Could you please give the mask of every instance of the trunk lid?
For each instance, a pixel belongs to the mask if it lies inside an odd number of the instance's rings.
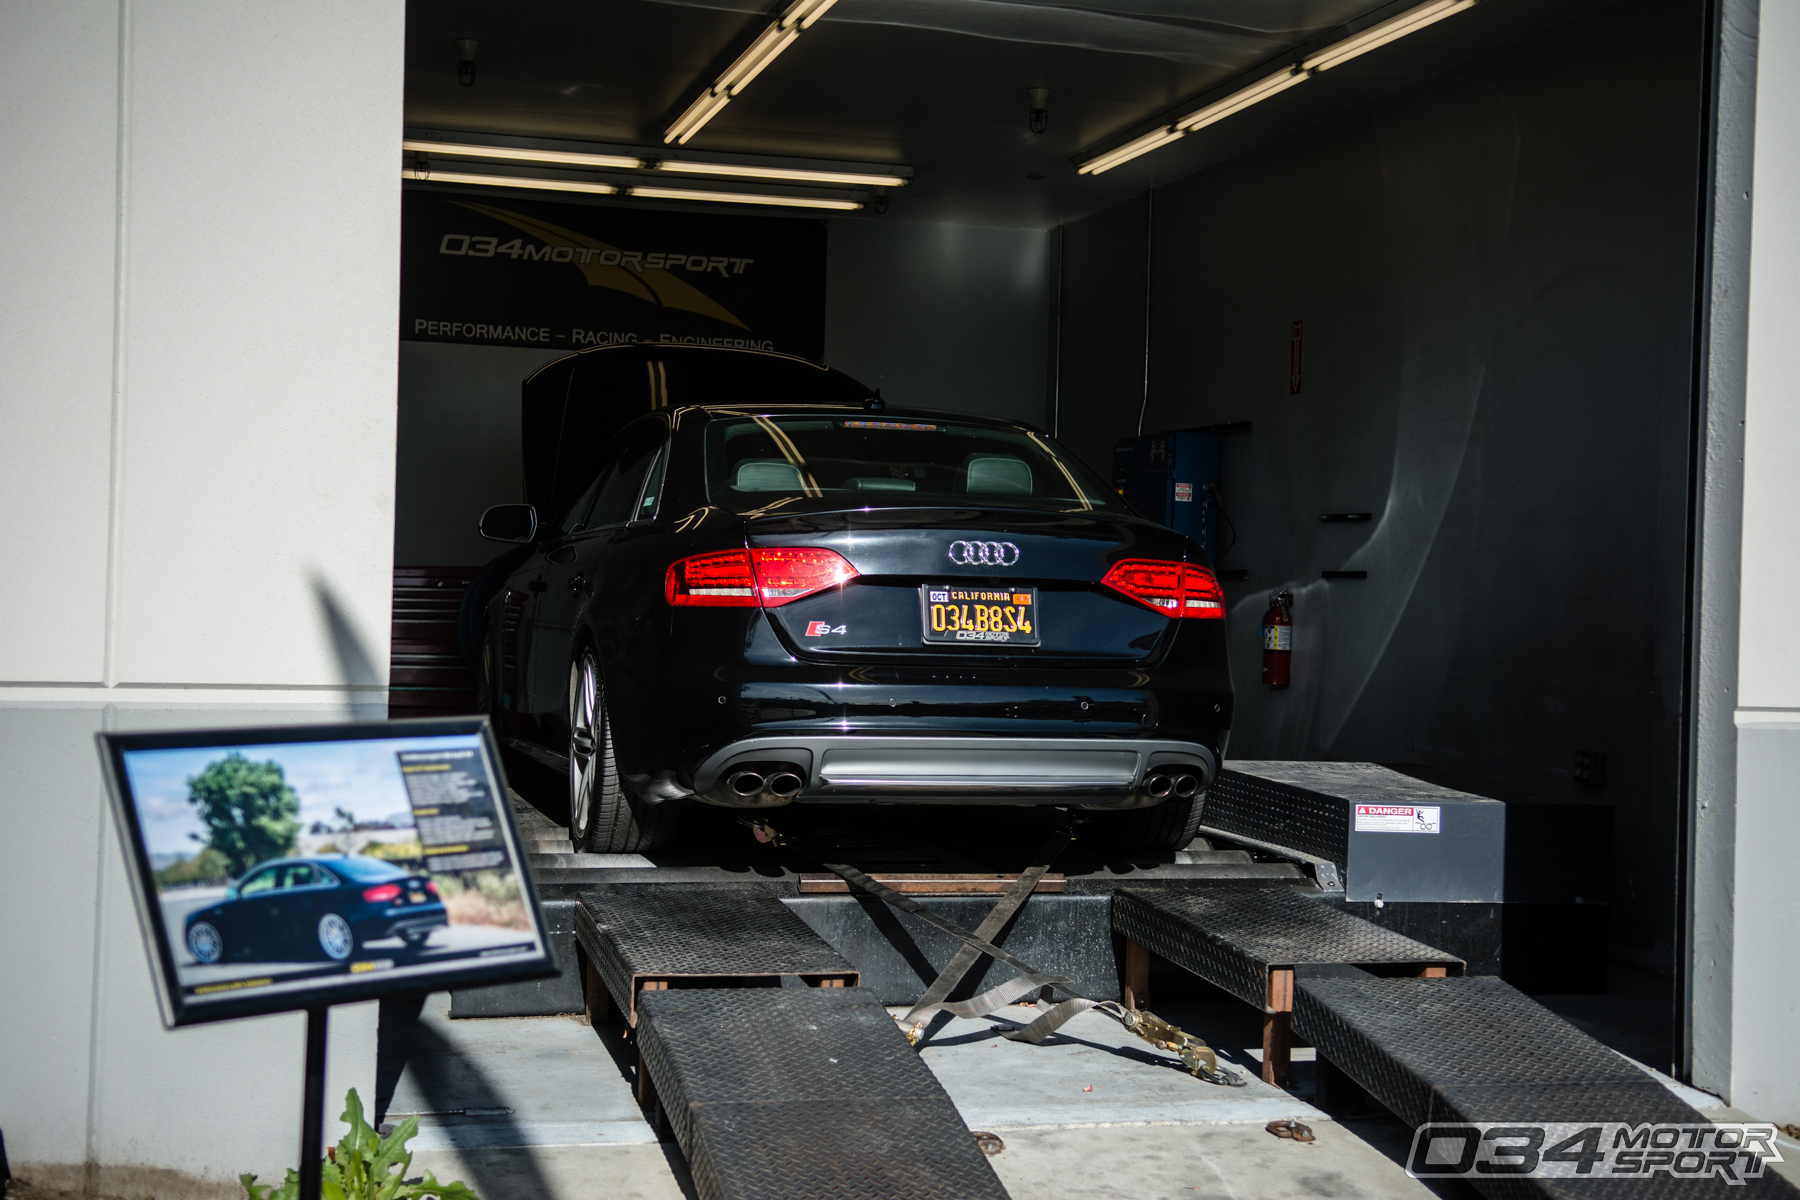
[[[963,508],[955,509],[878,509],[751,519],[747,527],[750,547],[825,547],[842,555],[859,573],[853,582],[765,611],[792,654],[811,661],[1102,660],[1142,662],[1165,651],[1175,621],[1099,584],[1113,562],[1136,557],[1178,561],[1198,552],[1184,536],[1131,515],[1048,513]],[[980,627],[961,641],[953,630],[967,621]],[[934,600],[957,610],[956,615],[932,614]],[[936,623],[941,641],[926,640],[927,627]],[[981,633],[990,624],[999,633]]]

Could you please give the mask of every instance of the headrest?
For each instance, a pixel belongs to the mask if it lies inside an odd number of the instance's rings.
[[[803,487],[799,471],[793,464],[781,459],[746,459],[738,464],[733,484],[736,489],[754,491],[802,491]]]
[[[1025,461],[1014,457],[1002,456],[973,456],[966,463],[965,491],[969,493],[985,493],[1032,494],[1032,471]]]

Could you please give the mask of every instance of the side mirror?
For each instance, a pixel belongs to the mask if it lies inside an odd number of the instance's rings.
[[[228,900],[234,900],[238,898],[239,892],[236,885],[230,885],[225,888],[223,899]]]
[[[534,540],[538,527],[538,518],[534,506],[527,504],[503,504],[490,507],[482,515],[478,524],[478,531],[483,538],[501,542],[528,543]]]

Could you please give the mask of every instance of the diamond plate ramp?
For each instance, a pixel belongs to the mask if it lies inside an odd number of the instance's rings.
[[[805,983],[852,987],[860,981],[858,970],[815,933],[768,889],[751,883],[698,886],[638,886],[584,891],[573,915],[577,940],[628,1023],[637,1023],[636,1000],[647,985],[767,987],[780,985],[782,976],[798,976]]]
[[[1220,885],[1178,889],[1119,889],[1113,903],[1114,930],[1260,1009],[1269,1011],[1270,970],[1309,964],[1345,964],[1416,973],[1431,966],[1460,972],[1463,960],[1285,888]]]
[[[1552,1122],[1701,1123],[1707,1119],[1634,1064],[1495,977],[1435,979],[1367,978],[1300,979],[1293,1008],[1296,1032],[1400,1118],[1415,1127],[1431,1122]],[[1632,1179],[1478,1179],[1470,1182],[1485,1196],[1607,1198],[1741,1196],[1800,1196],[1800,1192],[1772,1173],[1737,1185],[1716,1179],[1678,1179],[1663,1175]]]
[[[707,1200],[810,1200],[814,1197],[998,1200],[1008,1196],[938,1081],[905,1040],[889,1014],[864,989],[701,989],[645,992],[640,997],[638,1037],[643,1060],[690,1166],[698,1194]]]

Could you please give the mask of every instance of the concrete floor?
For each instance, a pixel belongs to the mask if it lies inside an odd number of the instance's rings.
[[[1255,1021],[1222,1005],[1171,1006],[1165,1015],[1224,1049],[1223,1061],[1253,1078],[1245,1088],[1223,1088],[1193,1079],[1171,1057],[1138,1042],[1101,1015],[1083,1015],[1041,1047],[1004,1041],[987,1021],[941,1021],[922,1044],[922,1053],[972,1128],[997,1131],[1007,1145],[992,1163],[1015,1197],[1305,1197],[1384,1198],[1473,1195],[1459,1185],[1430,1189],[1401,1170],[1409,1132],[1392,1119],[1334,1122],[1296,1093],[1310,1087],[1310,1067],[1297,1063],[1295,1094],[1254,1081],[1255,1059],[1237,1047]],[[595,1030],[573,1016],[449,1021],[446,996],[428,1000],[387,1119],[422,1113],[414,1166],[469,1183],[484,1200],[585,1200],[589,1197],[680,1197],[694,1194],[679,1150],[661,1141],[636,1106],[632,1086],[635,1059],[614,1025]],[[1271,1136],[1263,1126],[1274,1117],[1303,1119],[1318,1139],[1303,1145]]]

